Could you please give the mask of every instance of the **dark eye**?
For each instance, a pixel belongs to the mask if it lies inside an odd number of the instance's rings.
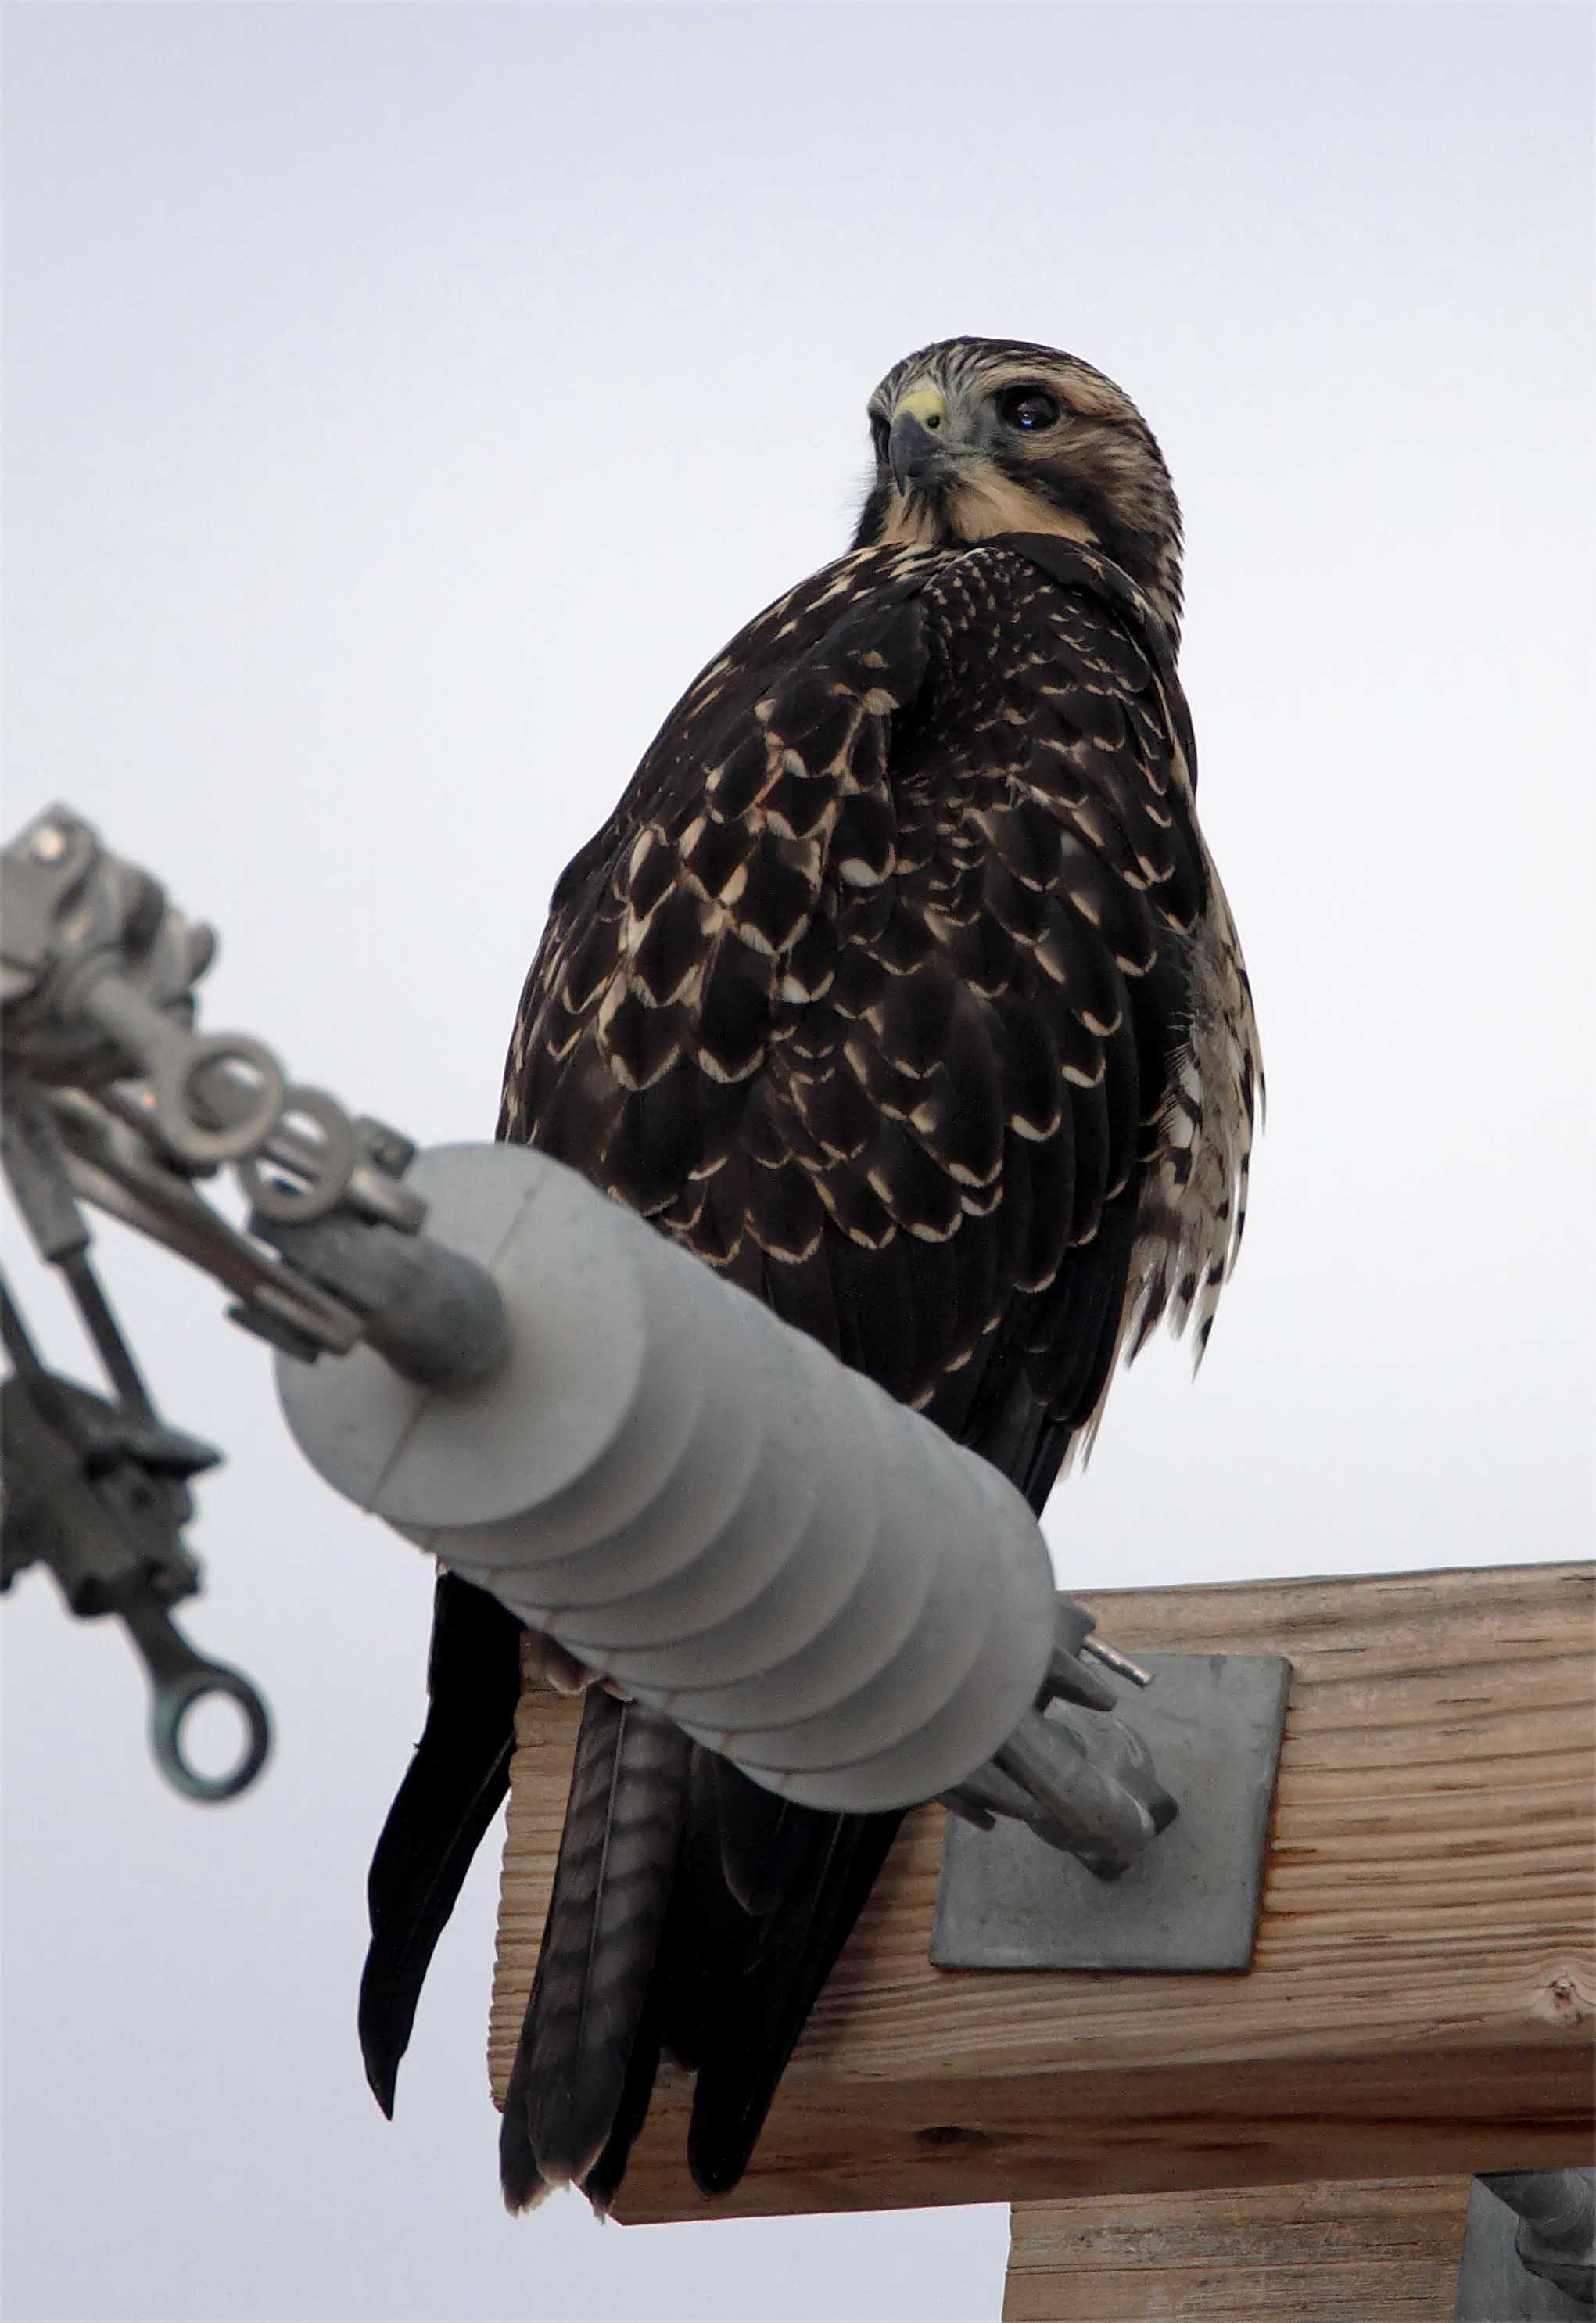
[[[1006,390],[997,398],[998,414],[1004,424],[1023,432],[1037,432],[1051,427],[1059,418],[1059,404],[1051,394],[1039,388],[1021,386]]]

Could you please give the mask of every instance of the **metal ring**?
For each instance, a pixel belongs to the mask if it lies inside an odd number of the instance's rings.
[[[243,1675],[222,1665],[202,1664],[180,1676],[161,1680],[155,1688],[151,1716],[151,1745],[165,1779],[186,1796],[202,1804],[221,1804],[236,1797],[253,1783],[270,1754],[271,1738],[269,1716],[258,1693]],[[183,1755],[180,1729],[188,1714],[200,1701],[216,1694],[232,1701],[243,1715],[246,1730],[242,1755],[231,1770],[216,1777],[200,1773]]]
[[[280,1160],[281,1166],[303,1171],[310,1182],[300,1188],[266,1175],[256,1154],[238,1164],[237,1175],[253,1207],[274,1223],[306,1223],[330,1214],[343,1200],[361,1156],[355,1129],[342,1107],[327,1092],[298,1085],[286,1090],[276,1127],[281,1129],[285,1116],[297,1113],[309,1117],[320,1134],[320,1148],[313,1161],[296,1152],[269,1158]]]
[[[185,1038],[181,1050],[164,1054],[151,1078],[158,1135],[170,1150],[188,1162],[206,1164],[237,1160],[260,1145],[280,1112],[286,1088],[280,1066],[265,1045],[242,1034],[213,1034]],[[216,1128],[208,1125],[197,1110],[199,1077],[228,1064],[238,1065],[257,1077],[260,1086],[255,1093],[233,1085],[245,1110],[234,1120]]]

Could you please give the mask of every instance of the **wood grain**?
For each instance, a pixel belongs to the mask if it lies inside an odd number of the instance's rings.
[[[1014,2206],[1003,2323],[1153,2323],[1153,2318],[1249,2318],[1249,2323],[1286,2323],[1286,2318],[1312,2318],[1312,2323],[1446,2323],[1453,2314],[1471,2181],[1464,2175],[1234,2190]]]
[[[875,2208],[1579,2164],[1591,2159],[1593,1970],[1591,1567],[1546,1566],[1099,1594],[1087,1599],[1107,1637],[1129,1650],[1279,1650],[1296,1665],[1254,1966],[1244,1977],[995,1973],[932,1970],[926,1945],[941,1842],[941,1810],[913,1814],[793,2061],[752,2170],[716,2216]],[[530,1688],[524,1695],[505,1859],[490,2063],[496,2103],[502,2095],[536,1954],[563,1807],[576,1705]],[[618,2209],[630,2222],[710,2215],[684,2172],[684,2078],[666,2070]]]

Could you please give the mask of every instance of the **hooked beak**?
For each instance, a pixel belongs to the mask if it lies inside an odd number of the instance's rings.
[[[940,479],[950,464],[947,445],[949,417],[945,397],[930,389],[912,392],[900,402],[893,417],[888,443],[888,465],[895,486],[902,495]]]

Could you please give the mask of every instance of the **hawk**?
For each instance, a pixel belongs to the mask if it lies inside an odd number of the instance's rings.
[[[1176,667],[1181,600],[1179,510],[1156,440],[1124,393],[1085,363],[1041,345],[962,337],[923,348],[892,369],[868,400],[875,470],[851,548],[761,612],[697,678],[667,719],[612,815],[559,879],[510,1042],[499,1133],[555,1155],[1004,1472],[1040,1512],[1071,1448],[1096,1429],[1111,1375],[1164,1318],[1204,1345],[1241,1236],[1260,1064],[1250,990],[1230,913],[1195,818],[1195,746]],[[898,1817],[827,1813],[780,1802],[642,1705],[588,1690],[550,1911],[502,2124],[502,2186],[513,2209],[569,2182],[607,2208],[643,2121],[662,2050],[696,2074],[688,2158],[706,2194],[729,2190],[746,2167],[787,2059],[891,1845]],[[431,1951],[508,1779],[521,1630],[498,1602],[447,1573],[438,1580],[425,1731],[375,1854],[361,2025],[369,2079],[387,2111]]]

